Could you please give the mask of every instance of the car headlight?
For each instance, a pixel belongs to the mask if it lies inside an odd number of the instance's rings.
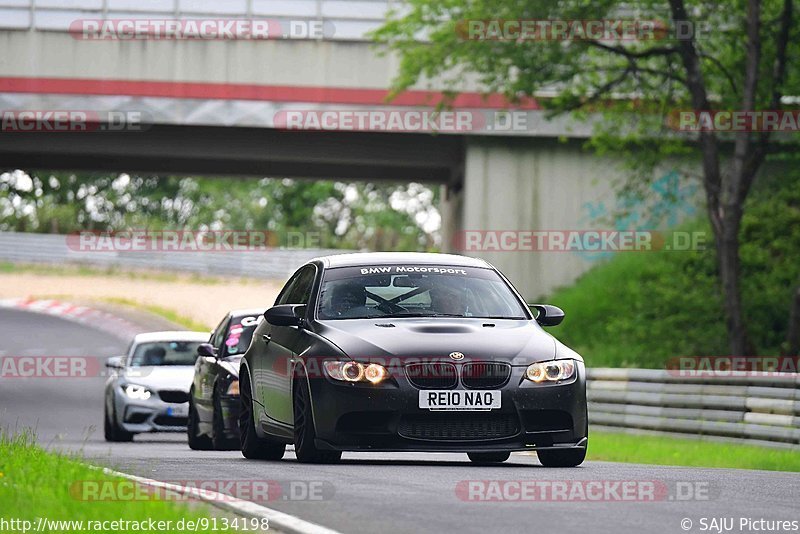
[[[150,398],[151,394],[150,390],[144,386],[133,384],[128,384],[123,387],[123,390],[128,397],[132,399],[141,400],[146,400]]]
[[[226,391],[226,395],[236,396],[240,395],[239,385],[239,381],[237,380],[233,380],[228,386]]]
[[[325,361],[323,364],[328,375],[335,380],[350,382],[361,382],[366,381],[374,384],[378,384],[388,377],[389,373],[384,366],[374,363],[366,365],[352,361],[343,362],[337,361]]]
[[[530,380],[537,383],[548,381],[552,382],[566,380],[571,378],[575,375],[576,367],[574,360],[555,360],[557,361],[541,362],[532,364],[526,369],[525,377]]]

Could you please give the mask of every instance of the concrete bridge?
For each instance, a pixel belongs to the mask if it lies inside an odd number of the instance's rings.
[[[364,34],[382,24],[391,1],[363,0],[0,0],[0,109],[16,118],[26,111],[77,110],[100,123],[84,132],[0,132],[0,168],[59,169],[379,180],[422,181],[440,184],[444,191],[442,204],[444,247],[451,251],[463,230],[574,230],[597,228],[615,205],[612,183],[619,173],[615,160],[598,158],[582,148],[592,125],[547,119],[534,101],[511,109],[499,96],[484,97],[467,81],[450,117],[431,113],[440,95],[435,81],[387,101],[387,92],[398,65],[397,57],[381,56]],[[506,272],[524,295],[531,299],[570,282],[603,255],[565,252],[479,252],[470,253],[484,257]],[[215,38],[180,38],[191,34],[190,21],[207,23],[206,32],[240,32]],[[254,21],[261,22],[259,38],[253,38]]]

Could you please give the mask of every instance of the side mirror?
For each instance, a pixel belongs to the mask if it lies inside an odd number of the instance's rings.
[[[118,369],[123,369],[123,364],[124,356],[115,356],[107,358],[105,365],[107,368]]]
[[[275,306],[265,311],[264,317],[268,323],[274,326],[301,326],[303,322],[302,316],[305,311],[305,306],[301,305],[284,304]]]
[[[198,346],[197,351],[197,355],[204,357],[217,357],[217,351],[215,347],[209,343],[203,343]]]
[[[563,321],[565,314],[563,310],[555,306],[546,304],[529,304],[529,309],[534,313],[536,322],[544,327],[558,325]]]

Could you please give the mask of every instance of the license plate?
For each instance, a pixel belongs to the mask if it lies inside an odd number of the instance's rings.
[[[167,415],[171,416],[180,417],[188,417],[188,403],[184,404],[171,406],[167,408]]]
[[[501,408],[501,390],[420,390],[419,395],[419,408],[435,411],[484,411]]]

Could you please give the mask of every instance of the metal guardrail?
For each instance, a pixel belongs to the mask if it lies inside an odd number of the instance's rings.
[[[800,375],[787,373],[783,376],[748,376],[744,373],[732,373],[728,376],[687,377],[665,370],[593,368],[588,370],[587,392],[589,405],[589,419],[592,429],[641,433],[658,433],[720,441],[733,441],[761,445],[800,448]]]
[[[214,252],[185,252],[77,251],[69,248],[66,235],[0,232],[0,261],[23,263],[68,264],[78,264],[101,267],[135,268],[198,273],[214,275],[244,276],[248,277],[285,279],[303,263],[314,257],[352,252],[348,250],[318,249],[271,249],[266,251]]]

